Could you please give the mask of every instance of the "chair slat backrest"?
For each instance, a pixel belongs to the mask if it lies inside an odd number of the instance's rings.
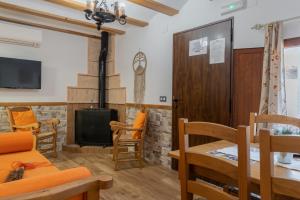
[[[180,151],[179,168],[179,172],[181,183],[181,199],[184,200],[191,198],[192,193],[197,194],[208,199],[237,199],[236,197],[224,192],[220,190],[216,191],[215,187],[205,183],[200,183],[190,179],[190,165],[193,165],[212,170],[230,177],[239,182],[239,199],[248,199],[249,195],[249,189],[248,191],[249,183],[250,168],[249,159],[249,151],[250,146],[248,130],[246,127],[240,127],[236,129],[229,127],[223,125],[205,122],[190,122],[186,119],[179,119],[179,145]],[[206,155],[189,152],[189,135],[208,136],[223,140],[229,141],[238,145],[238,165],[234,162],[224,159],[220,159],[208,154]]]
[[[141,134],[141,138],[143,141],[147,130],[148,118],[148,111],[144,110],[141,111],[145,113],[145,119],[143,127],[143,130]]]
[[[260,143],[260,171],[265,173],[260,173],[260,177],[261,199],[264,200],[268,200],[273,199],[274,194],[278,194],[287,196],[295,198],[300,198],[300,192],[299,188],[300,186],[300,181],[295,180],[291,180],[277,177],[274,176],[274,152],[283,152],[300,153],[300,136],[275,136],[271,135],[270,130],[263,129],[259,131]]]
[[[256,113],[250,113],[250,140],[252,143],[257,142],[256,137],[258,138],[257,134],[257,124],[260,123],[270,123],[277,124],[292,125],[297,127],[300,128],[300,119],[293,117],[282,115],[271,115],[263,114],[259,115]]]
[[[212,123],[206,122],[188,122],[190,123],[186,123],[185,128],[186,133],[190,135],[208,136],[213,137],[219,139],[226,140],[235,143],[237,143],[237,130],[233,128],[219,124]]]
[[[142,132],[141,135],[141,148],[144,149],[144,140],[147,129],[148,121],[148,111],[143,110],[141,111],[145,113],[145,119]]]

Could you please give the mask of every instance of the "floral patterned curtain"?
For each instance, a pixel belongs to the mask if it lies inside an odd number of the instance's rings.
[[[260,105],[259,114],[278,114],[287,115],[286,105],[285,82],[285,70],[283,62],[283,47],[282,26],[282,22],[277,22],[270,24],[266,25],[265,30],[265,37],[264,58],[263,71],[262,84]]]

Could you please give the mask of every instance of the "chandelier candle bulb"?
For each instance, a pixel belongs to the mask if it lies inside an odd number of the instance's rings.
[[[93,10],[94,8],[93,4],[91,0],[88,0],[86,3],[86,8],[90,10]]]
[[[87,8],[88,9],[84,10],[86,19],[89,20],[93,20],[96,22],[97,28],[99,31],[104,23],[111,23],[115,21],[118,21],[121,25],[125,25],[127,22],[127,17],[125,14],[125,5],[119,6],[120,5],[118,1],[113,4],[110,6],[108,5],[107,0],[98,1],[96,0],[88,0],[87,3]],[[114,12],[111,12],[109,7],[113,7],[112,8]]]
[[[120,16],[125,16],[125,4],[124,3],[120,3],[119,10],[119,12]]]
[[[114,5],[114,9],[115,15],[116,17],[120,17],[121,16],[120,13],[119,3],[117,2],[115,2]]]

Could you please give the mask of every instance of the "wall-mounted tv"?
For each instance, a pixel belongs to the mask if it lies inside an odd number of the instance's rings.
[[[25,89],[41,89],[41,61],[25,60],[12,58],[8,58],[0,57],[0,88],[4,88]]]

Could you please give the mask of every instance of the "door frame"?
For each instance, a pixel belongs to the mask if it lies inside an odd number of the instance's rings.
[[[221,23],[229,21],[231,22],[231,44],[230,59],[231,57],[230,64],[230,98],[229,105],[230,109],[229,110],[230,114],[229,125],[232,126],[233,122],[233,86],[234,76],[233,67],[234,61],[233,63],[234,55],[233,53],[234,49],[234,17],[230,17],[225,19],[220,20],[210,23],[193,28],[178,32],[174,33],[173,36],[173,51],[172,56],[173,54],[172,63],[172,69],[174,69],[175,58],[175,54],[174,49],[175,38],[177,35],[204,28]],[[174,75],[174,70],[172,72],[172,142],[171,146],[172,150],[178,150],[174,148],[174,144],[176,143],[174,136],[175,132],[175,123],[179,123],[177,122],[174,123],[174,113],[175,109],[174,100],[174,89],[175,91],[173,79]],[[178,162],[176,159],[172,159],[172,169],[178,170]]]
[[[300,37],[294,37],[292,38],[284,39],[284,48],[290,48],[300,46]]]

